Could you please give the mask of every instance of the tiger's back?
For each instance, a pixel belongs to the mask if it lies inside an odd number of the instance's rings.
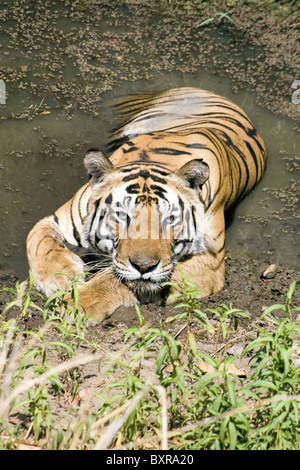
[[[125,119],[125,123],[113,133],[109,145],[109,149],[115,151],[122,146],[122,151],[114,153],[111,161],[117,165],[142,160],[149,162],[159,162],[170,167],[174,171],[189,160],[195,158],[200,158],[210,165],[210,171],[211,175],[207,184],[207,201],[212,201],[220,190],[220,186],[227,185],[227,192],[226,209],[244,197],[256,184],[261,178],[264,172],[266,161],[266,150],[263,140],[244,111],[239,107],[227,99],[211,92],[194,88],[177,88],[153,95],[146,95],[127,98],[118,102],[116,108]],[[160,147],[163,141],[165,146]]]

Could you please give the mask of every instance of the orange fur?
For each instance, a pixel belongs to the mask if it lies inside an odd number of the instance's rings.
[[[110,143],[113,152],[108,160],[100,151],[89,151],[84,160],[91,179],[72,198],[52,215],[38,222],[27,237],[28,261],[37,287],[48,295],[58,289],[67,287],[69,279],[55,272],[65,272],[72,277],[88,270],[79,256],[68,249],[66,245],[82,246],[106,257],[101,269],[80,288],[80,300],[90,315],[100,320],[111,314],[119,305],[133,305],[136,301],[163,300],[169,292],[160,288],[160,283],[168,279],[180,281],[177,262],[185,274],[193,274],[193,281],[205,296],[221,290],[224,284],[225,211],[248,193],[261,178],[265,167],[266,154],[263,142],[249,119],[241,109],[226,99],[206,91],[183,87],[158,94],[130,98],[119,103],[117,108],[125,115],[125,123],[113,134]]]

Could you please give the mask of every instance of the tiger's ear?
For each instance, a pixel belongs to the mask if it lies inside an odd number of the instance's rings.
[[[189,183],[192,189],[200,189],[209,177],[209,167],[203,160],[199,159],[193,159],[184,165],[176,171],[176,175],[185,180]]]
[[[84,163],[88,173],[90,177],[90,184],[95,184],[104,176],[108,173],[114,170],[114,167],[110,161],[105,155],[104,153],[99,150],[95,149],[91,149],[87,151],[87,152],[84,158]]]

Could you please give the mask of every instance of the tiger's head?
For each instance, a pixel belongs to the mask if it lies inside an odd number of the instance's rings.
[[[205,219],[205,209],[200,197],[202,186],[209,177],[209,167],[201,160],[191,160],[173,173],[163,165],[155,163],[134,162],[115,168],[107,157],[99,151],[91,150],[86,154],[84,162],[90,177],[90,184],[92,195],[89,202],[88,213],[85,223],[85,246],[109,258],[111,267],[117,279],[124,283],[137,294],[155,292],[160,288],[161,283],[169,280],[175,264],[190,256],[212,250],[212,241],[208,231],[209,223]]]

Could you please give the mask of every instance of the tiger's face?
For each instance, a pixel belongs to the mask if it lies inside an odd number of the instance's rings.
[[[110,259],[111,267],[116,277],[137,293],[157,291],[161,283],[169,280],[176,263],[196,253],[204,252],[208,249],[206,236],[203,231],[204,208],[199,203],[199,192],[208,175],[207,167],[203,162],[194,160],[181,172],[173,173],[160,165],[131,164],[115,169],[105,156],[90,152],[86,157],[85,162],[91,177],[92,194],[86,224],[86,245]],[[198,168],[198,178],[194,167]],[[197,212],[195,209],[197,201]]]

